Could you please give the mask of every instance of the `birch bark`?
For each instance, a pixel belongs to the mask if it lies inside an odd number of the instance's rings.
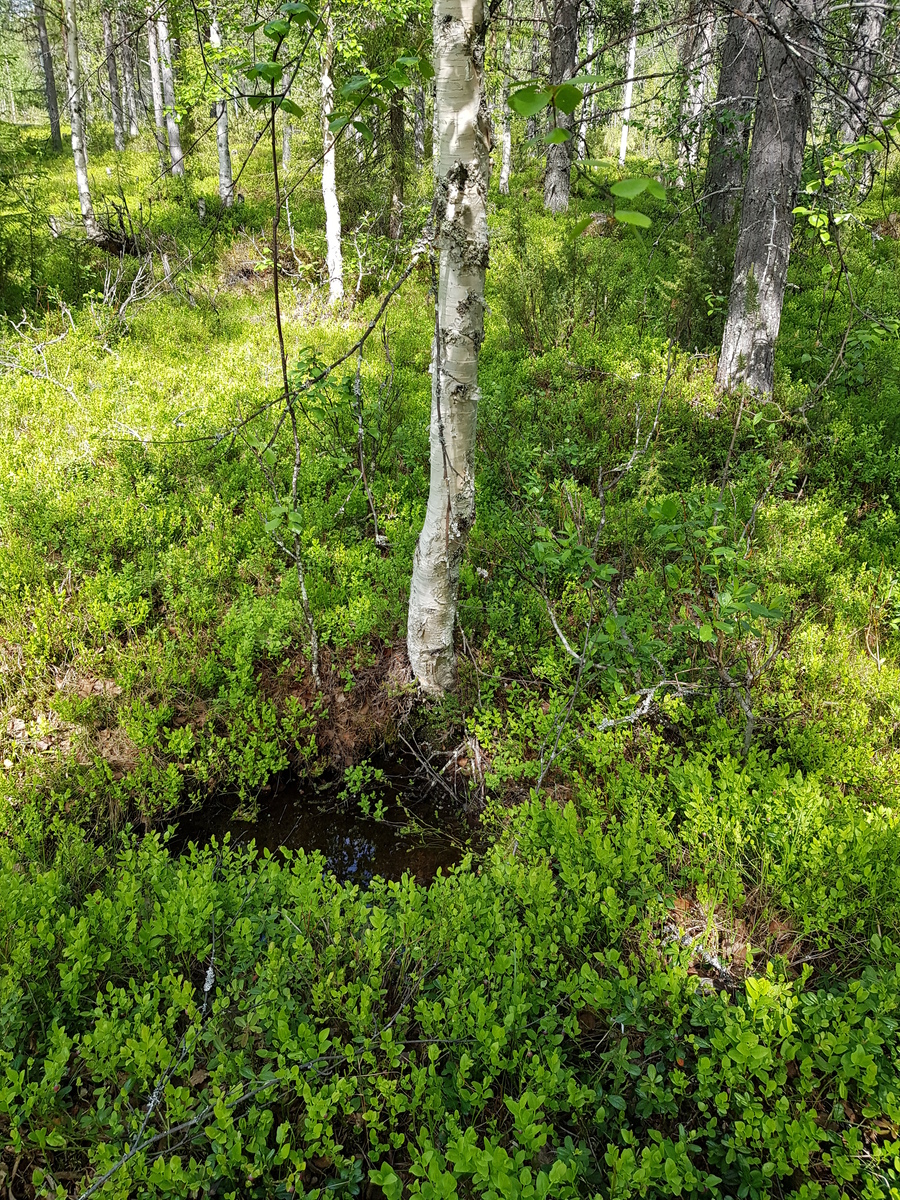
[[[161,171],[165,174],[167,158],[167,144],[157,36],[155,21],[151,18],[147,22],[149,68],[151,80],[151,90],[154,114],[154,132],[160,160]]]
[[[111,20],[108,9],[101,8],[101,22],[107,73],[109,84],[115,149],[120,152],[125,150],[125,137],[122,107]]]
[[[433,14],[434,63],[436,74],[436,129],[438,133],[433,217],[434,241],[440,256],[433,345],[430,448],[430,486],[425,518],[414,555],[407,632],[408,655],[416,677],[426,694],[441,696],[456,685],[454,638],[461,562],[475,514],[475,440],[478,394],[478,359],[483,336],[484,288],[489,246],[486,201],[490,170],[490,125],[483,85],[485,20],[483,0],[435,0]]]
[[[39,1],[35,6],[35,15],[48,114],[51,131],[51,142],[54,150],[60,151],[62,147],[57,90],[43,4]]]
[[[234,199],[233,180],[229,141],[229,128],[227,108],[227,99],[223,94],[214,104],[216,123],[216,139],[217,143],[219,192],[222,201],[226,208],[232,207]],[[211,10],[210,33],[210,45],[214,51],[220,51],[222,46],[221,30],[214,6]],[[223,87],[220,70],[216,66],[216,73],[220,87]]]
[[[717,374],[717,386],[729,390],[743,383],[754,394],[765,396],[773,392],[774,356],[787,280],[793,213],[800,181],[809,117],[819,0],[777,0],[770,14],[775,31],[763,34],[764,75],[761,80],[729,302]]]
[[[532,33],[530,67],[532,79],[536,81],[541,77],[541,29],[543,18],[543,7],[542,0],[533,0],[532,15]],[[526,140],[530,140],[536,137],[538,132],[538,119],[536,115],[527,119],[526,124]]]
[[[499,181],[499,193],[505,195],[509,195],[509,183],[511,168],[511,126],[509,105],[511,54],[511,32],[513,16],[513,0],[509,0],[506,33],[502,60],[503,78],[501,100],[501,167]]]
[[[754,5],[748,5],[746,13],[730,15],[722,48],[721,65],[715,105],[715,117],[710,141],[704,190],[703,217],[708,228],[713,229],[730,224],[739,208],[747,157],[753,109],[756,97],[760,55],[758,30],[748,16],[754,16]]]
[[[166,134],[172,165],[173,176],[184,176],[184,163],[180,138],[180,132],[176,117],[176,109],[172,50],[169,36],[167,17],[163,6],[157,16],[157,32],[159,61],[165,117]]]
[[[640,0],[634,0],[633,9],[633,28],[629,44],[625,86],[624,87],[622,117],[622,129],[620,141],[619,162],[620,167],[624,166],[627,153],[630,122],[633,98],[633,87],[636,62],[637,36],[637,19],[639,14]]]
[[[847,113],[842,126],[842,140],[846,143],[857,141],[866,131],[870,116],[870,100],[872,80],[888,9],[884,0],[873,0],[863,8],[858,17],[852,41],[853,47],[853,56],[848,78]]]
[[[679,134],[679,164],[682,168],[696,166],[699,156],[702,132],[704,101],[708,84],[713,51],[714,27],[714,14],[708,4],[701,3],[691,15],[691,22],[685,41],[683,56],[683,68],[685,75],[685,94],[681,109],[681,118]]]
[[[391,164],[391,178],[392,190],[389,223],[389,235],[392,240],[399,240],[402,231],[405,185],[405,125],[403,105],[403,89],[395,89],[391,94],[389,104],[389,140]]]
[[[132,45],[129,39],[124,17],[120,11],[117,24],[123,69],[124,97],[129,124],[129,134],[132,138],[138,136],[139,132],[135,79],[136,68],[134,62]]]
[[[331,304],[338,304],[342,299],[344,294],[340,212],[336,186],[336,155],[335,136],[329,129],[334,103],[334,84],[332,75],[335,44],[334,26],[330,17],[327,22],[322,54],[321,95],[323,139],[322,191],[326,222],[326,260],[329,282],[329,299]]]
[[[90,240],[101,240],[101,232],[94,213],[91,197],[87,169],[87,158],[84,133],[84,104],[81,86],[75,6],[75,0],[64,0],[64,11],[67,59],[67,105],[71,126],[71,141],[79,202],[86,234]]]
[[[413,125],[414,160],[417,170],[424,164],[425,154],[426,101],[424,87],[417,87],[413,94],[413,104],[414,108]]]
[[[556,125],[569,134],[568,141],[548,145],[544,185],[544,210],[554,213],[568,211],[569,203],[572,160],[573,156],[575,120],[574,113],[557,112]],[[550,82],[555,86],[573,77],[577,60],[579,0],[555,0],[550,32]]]

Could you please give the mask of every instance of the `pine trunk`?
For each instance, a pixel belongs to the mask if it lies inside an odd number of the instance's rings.
[[[488,261],[487,193],[490,170],[489,120],[483,86],[485,18],[483,0],[435,0],[433,20],[436,81],[436,125],[440,138],[436,154],[434,237],[440,259],[432,356],[432,399],[430,445],[430,485],[426,514],[414,556],[407,633],[409,657],[415,675],[425,693],[441,696],[456,685],[456,661],[454,643],[460,569],[467,539],[475,514],[475,441],[478,395],[478,358],[483,335],[485,273]]]
[[[548,145],[544,185],[544,210],[554,213],[567,211],[569,206],[571,171],[574,146],[575,113],[566,114],[556,111],[556,126],[569,135],[566,141]],[[558,86],[574,75],[577,60],[579,0],[555,0],[550,32],[550,83]]]
[[[322,59],[321,92],[323,139],[322,186],[323,203],[325,211],[326,259],[329,283],[329,299],[331,304],[338,304],[343,298],[344,293],[340,211],[336,187],[336,153],[335,134],[330,131],[329,127],[334,105],[334,84],[332,75],[335,40],[333,22],[328,19]]]
[[[870,118],[870,100],[873,75],[887,14],[887,7],[882,0],[876,0],[867,4],[859,15],[852,40],[853,56],[848,79],[847,112],[842,129],[842,138],[845,143],[851,143],[862,137],[867,130]]]
[[[156,27],[154,20],[149,19],[147,23],[149,65],[151,81],[151,89],[154,113],[154,129],[159,155],[161,171],[165,174],[168,155],[163,99]]]
[[[125,150],[125,133],[114,41],[110,14],[106,8],[101,8],[101,20],[106,66],[109,84],[115,149],[120,152]]]
[[[125,106],[128,116],[130,137],[135,138],[139,133],[139,128],[135,80],[136,69],[131,41],[130,41],[123,14],[120,12],[118,18],[118,33],[122,59],[125,102]]]
[[[815,41],[816,4],[820,0],[777,0],[771,16],[777,32],[763,34],[764,76],[760,86],[728,308],[716,382],[724,390],[743,384],[753,393],[764,397],[773,393],[774,357],[787,279],[794,208],[801,177],[804,149],[809,124]]]
[[[35,14],[48,115],[50,124],[52,148],[61,152],[62,146],[57,90],[44,10],[42,3],[35,3]]]
[[[75,5],[75,0],[64,0],[64,11],[67,59],[67,105],[71,126],[71,141],[79,202],[86,234],[90,240],[101,240],[101,232],[94,213],[89,186],[84,124],[84,103],[81,85]]]
[[[743,14],[734,13],[729,19],[722,50],[720,74],[715,105],[715,119],[710,141],[704,192],[703,213],[705,223],[711,230],[731,223],[739,208],[746,164],[753,110],[756,100],[760,54],[757,27]],[[748,14],[753,16],[753,7],[748,7]]]
[[[180,131],[176,118],[176,106],[174,84],[173,59],[165,10],[161,8],[157,16],[157,31],[159,60],[167,139],[172,165],[172,174],[176,176],[184,176],[184,164],[180,136]]]
[[[229,126],[227,108],[227,99],[224,95],[215,101],[214,106],[216,121],[216,133],[218,160],[219,196],[226,208],[233,206],[234,194],[232,168],[229,141]],[[211,11],[210,34],[210,46],[215,51],[220,51],[222,44],[221,31],[214,7]]]

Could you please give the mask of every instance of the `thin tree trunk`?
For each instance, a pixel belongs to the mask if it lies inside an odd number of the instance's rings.
[[[543,18],[543,9],[542,0],[533,0],[532,15],[532,32],[530,66],[532,79],[536,81],[541,77],[541,29]],[[538,116],[528,117],[526,124],[526,140],[531,140],[537,137],[538,131]]]
[[[218,158],[219,195],[226,208],[233,206],[234,196],[232,167],[229,143],[229,128],[227,108],[227,99],[224,95],[214,102],[216,121],[216,135]],[[215,51],[220,51],[222,44],[221,31],[216,11],[214,6],[211,10],[210,27],[210,46]],[[223,82],[219,79],[220,87]]]
[[[760,85],[728,310],[717,374],[717,385],[728,390],[744,383],[753,394],[770,395],[773,388],[775,349],[787,279],[794,208],[801,177],[804,149],[809,122],[817,5],[822,0],[776,0],[771,17],[777,32],[763,35],[764,73]]]
[[[110,97],[115,149],[120,152],[125,150],[125,137],[123,116],[111,20],[108,9],[104,7],[101,11],[101,21],[106,65],[110,89]]]
[[[291,157],[291,147],[292,127],[289,119],[286,114],[283,119],[282,134],[282,167],[286,169],[290,165]]]
[[[755,13],[752,4],[746,12],[730,16],[722,49],[722,58],[715,107],[715,119],[710,141],[704,192],[703,217],[708,228],[715,229],[731,223],[738,209],[743,185],[753,108],[756,100],[760,53],[757,27],[747,17]]]
[[[680,167],[695,167],[698,161],[702,134],[702,122],[705,96],[713,50],[714,26],[714,15],[708,4],[701,1],[692,13],[689,27],[685,38],[682,60],[685,88],[680,117],[678,162]]]
[[[574,113],[556,112],[556,126],[570,135],[566,141],[548,145],[544,183],[544,206],[547,211],[557,213],[568,210],[569,204],[575,121]],[[577,60],[579,0],[555,0],[550,32],[550,83],[557,86],[573,76]]]
[[[334,84],[332,75],[335,40],[333,21],[328,17],[322,55],[321,93],[323,140],[322,189],[326,231],[326,260],[329,282],[329,300],[332,305],[339,303],[343,298],[344,293],[340,211],[336,187],[336,154],[335,135],[328,129],[334,106]]]
[[[154,133],[158,148],[161,171],[165,173],[167,169],[168,149],[165,128],[164,110],[156,26],[154,19],[148,19],[147,25],[150,77],[154,116]]]
[[[426,101],[424,88],[420,87],[413,92],[413,103],[414,109],[413,126],[414,159],[416,168],[420,169],[424,162],[425,154]]]
[[[842,127],[842,140],[846,143],[857,141],[867,130],[870,118],[870,98],[872,86],[872,79],[887,15],[887,7],[883,0],[874,0],[864,6],[858,17],[852,41],[853,56],[848,78],[847,111]]]
[[[640,0],[634,0],[633,9],[633,28],[629,44],[626,75],[626,82],[624,88],[622,116],[622,126],[619,155],[619,166],[624,166],[627,153],[630,122],[633,98],[633,87],[636,62],[637,38],[637,19],[639,14]]]
[[[478,394],[478,356],[483,336],[484,288],[489,246],[486,201],[490,170],[489,120],[483,84],[485,14],[482,0],[435,0],[433,12],[434,62],[436,73],[436,127],[440,133],[435,175],[434,244],[440,255],[432,356],[432,397],[430,447],[430,484],[425,521],[415,549],[409,606],[407,641],[411,666],[424,692],[439,696],[456,686],[454,638],[461,562],[475,513],[475,442]]]
[[[499,181],[499,192],[508,196],[511,167],[511,123],[509,106],[511,55],[511,33],[514,10],[513,0],[509,0],[506,33],[502,58],[503,76],[501,103],[501,167]]]
[[[43,4],[39,1],[35,6],[35,14],[48,115],[50,123],[52,148],[60,152],[62,148],[57,90]]]
[[[166,132],[172,165],[172,174],[176,176],[184,176],[184,166],[179,127],[177,123],[172,52],[165,9],[161,8],[157,16],[157,32],[160,70],[165,117]]]
[[[135,76],[136,68],[133,57],[133,50],[125,23],[124,16],[120,10],[118,17],[118,32],[122,58],[125,102],[129,123],[129,134],[133,138],[139,135],[139,128],[135,82]]]
[[[94,213],[90,192],[87,168],[87,155],[85,146],[84,115],[79,63],[75,0],[64,0],[64,11],[67,59],[67,104],[71,126],[71,139],[79,202],[86,234],[89,240],[101,240],[101,232]]]
[[[403,89],[395,89],[391,94],[389,104],[389,142],[390,146],[392,191],[389,224],[389,235],[392,240],[399,240],[402,231],[405,184],[405,125],[403,103]]]
[[[586,103],[581,106],[580,135],[583,156],[587,158],[589,151],[587,137],[589,130],[593,127],[595,114],[596,96],[592,93]],[[585,58],[592,61],[594,49],[594,23],[593,14],[589,14],[586,29]],[[593,62],[590,69],[595,70]]]

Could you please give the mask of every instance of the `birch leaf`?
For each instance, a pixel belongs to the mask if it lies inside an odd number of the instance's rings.
[[[642,228],[650,228],[652,224],[651,219],[645,214],[640,212],[628,210],[615,210],[615,218],[620,222],[636,226]]]
[[[570,140],[571,134],[566,130],[557,127],[545,134],[543,140],[548,144],[561,144]]]
[[[572,113],[583,98],[583,93],[579,88],[569,83],[564,83],[555,90],[553,100],[557,110],[567,115]]]
[[[550,104],[551,95],[549,91],[538,90],[533,84],[510,95],[508,104],[519,115],[527,118],[535,115]]]

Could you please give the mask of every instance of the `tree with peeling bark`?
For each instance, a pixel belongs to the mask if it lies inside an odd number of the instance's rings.
[[[227,209],[234,203],[234,194],[231,157],[229,139],[229,127],[226,95],[222,95],[216,99],[213,106],[216,123],[216,135],[218,162],[218,181],[220,198]],[[220,54],[222,47],[221,29],[216,8],[212,6],[210,15],[209,41],[214,54]],[[221,73],[217,71],[217,80],[222,88]]]
[[[54,150],[60,151],[62,147],[57,89],[54,73],[53,62],[47,29],[44,5],[40,0],[35,5],[35,18],[47,109],[51,132],[51,143]]]
[[[509,0],[502,61],[503,77],[501,95],[501,165],[498,188],[501,195],[509,195],[509,183],[511,168],[511,158],[512,136],[509,104],[511,59],[511,38],[514,13],[513,0]]]
[[[852,143],[868,132],[871,113],[870,100],[875,69],[888,12],[888,7],[884,0],[869,0],[859,9],[852,37],[852,55],[848,78],[846,101],[846,113],[842,126],[842,140],[846,143]]]
[[[71,141],[79,202],[85,231],[89,240],[97,241],[101,240],[101,231],[95,216],[88,177],[87,154],[85,142],[84,99],[81,80],[75,0],[64,0],[64,13],[66,42],[67,96],[66,102],[71,128]]]
[[[132,40],[129,35],[124,14],[120,9],[118,16],[118,32],[123,70],[124,102],[128,117],[129,133],[132,138],[137,137],[139,133],[139,122],[137,105],[136,80],[136,64]]]
[[[326,260],[329,284],[329,300],[332,305],[338,304],[343,298],[344,292],[340,210],[336,186],[336,136],[330,127],[334,106],[334,91],[333,66],[335,51],[335,33],[333,20],[330,14],[326,22],[325,35],[321,50],[321,105],[323,140],[322,167],[322,195],[325,212]]]
[[[717,386],[728,391],[743,384],[752,394],[767,396],[773,391],[775,349],[787,281],[794,208],[799,188],[810,115],[819,0],[775,0],[763,38],[763,78],[760,85],[727,314],[717,373]]]
[[[166,11],[164,4],[158,11],[156,22],[157,43],[164,110],[166,134],[171,162],[171,169],[174,176],[184,176],[184,163],[177,117],[174,79],[173,56]]]
[[[682,55],[683,94],[680,108],[678,164],[682,171],[696,167],[699,159],[703,128],[703,114],[712,66],[715,30],[715,14],[708,0],[701,0],[697,5],[692,4],[688,16],[688,26],[683,40]]]
[[[567,211],[569,206],[574,140],[573,135],[575,124],[574,107],[568,111],[558,106],[554,110],[556,114],[556,128],[566,135],[564,139],[553,140],[548,144],[544,185],[544,207],[549,212],[558,213]],[[550,84],[558,87],[574,76],[577,61],[579,0],[554,0],[550,29]]]
[[[760,54],[755,15],[751,4],[745,13],[734,12],[729,18],[721,53],[721,64],[715,106],[715,115],[708,153],[702,212],[707,229],[716,229],[731,223],[740,206],[753,111],[755,105]]]
[[[490,169],[489,121],[483,84],[485,16],[482,0],[435,0],[433,16],[434,67],[436,72],[435,127],[440,140],[436,151],[433,232],[438,274],[431,370],[430,484],[425,520],[415,549],[408,616],[407,643],[412,669],[424,693],[438,697],[453,689],[456,681],[455,631],[461,562],[475,514],[475,438],[478,401],[478,362],[483,333],[485,276],[489,247],[486,201]]]
[[[152,10],[149,6],[146,24],[148,44],[148,55],[151,84],[151,90],[154,118],[154,134],[158,151],[161,172],[165,173],[169,162],[160,67],[156,21],[152,14]]]
[[[627,154],[633,97],[634,78],[636,66],[638,31],[637,24],[640,8],[640,0],[633,0],[632,30],[628,46],[626,76],[624,88],[622,110],[622,126],[618,159],[620,167],[624,166]]]

